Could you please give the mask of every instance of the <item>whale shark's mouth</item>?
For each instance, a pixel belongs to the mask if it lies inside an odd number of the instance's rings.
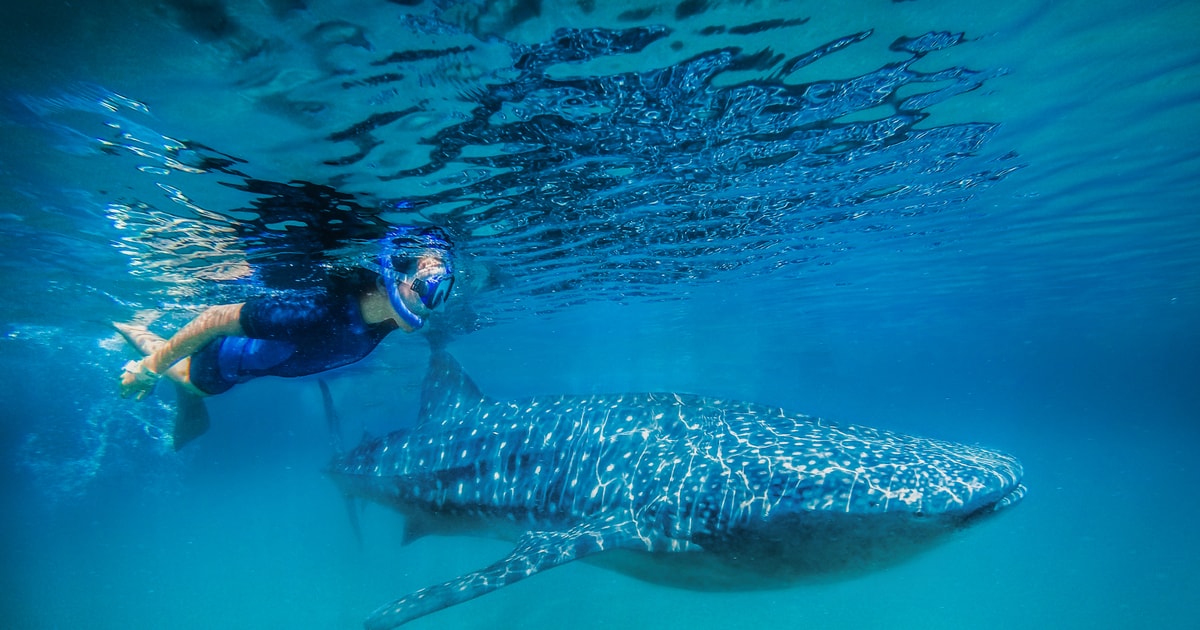
[[[984,519],[988,518],[997,512],[1007,508],[1021,501],[1024,497],[1027,491],[1026,487],[1019,483],[1006,494],[996,501],[982,505],[964,517],[963,524],[969,524]]]
[[[1027,491],[1026,487],[1022,484],[1018,483],[1012,490],[993,505],[992,511],[999,511],[1020,502],[1024,497]]]

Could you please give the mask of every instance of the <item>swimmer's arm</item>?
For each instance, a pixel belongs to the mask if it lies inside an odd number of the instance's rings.
[[[243,303],[210,307],[182,328],[155,352],[145,357],[142,364],[146,368],[161,375],[173,365],[184,358],[190,356],[212,340],[222,336],[245,336],[244,331],[239,321]]]

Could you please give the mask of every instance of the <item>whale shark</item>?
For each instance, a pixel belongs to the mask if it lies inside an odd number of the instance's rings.
[[[763,405],[678,393],[537,396],[521,400],[496,400],[484,395],[454,358],[444,350],[432,352],[415,426],[365,441],[334,459],[327,472],[346,496],[386,505],[404,514],[406,543],[429,533],[491,535],[516,542],[511,554],[480,570],[408,594],[375,610],[364,623],[370,629],[392,628],[579,558],[653,582],[701,590],[773,588],[865,572],[902,561],[946,536],[1019,501],[1025,495],[1022,466],[1015,457],[990,449],[828,421]]]

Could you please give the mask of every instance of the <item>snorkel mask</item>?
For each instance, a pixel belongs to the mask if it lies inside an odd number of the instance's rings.
[[[450,242],[439,228],[423,228],[403,227],[393,229],[385,240],[384,251],[379,257],[382,281],[381,286],[399,317],[413,330],[421,328],[425,322],[425,318],[415,312],[407,305],[399,287],[406,286],[416,295],[423,306],[430,311],[437,309],[448,299],[454,284],[453,268],[450,258]],[[421,277],[407,274],[407,270],[421,257],[436,254],[445,268],[443,272]],[[423,252],[415,254],[397,254],[397,247],[420,248]]]

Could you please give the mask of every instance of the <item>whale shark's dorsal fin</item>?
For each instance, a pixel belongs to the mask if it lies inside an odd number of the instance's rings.
[[[370,630],[391,629],[420,617],[478,597],[546,570],[602,551],[630,546],[631,541],[638,541],[636,526],[627,512],[619,518],[610,517],[580,525],[567,531],[530,532],[523,535],[513,552],[501,560],[481,570],[460,576],[452,580],[411,593],[376,610],[364,624]]]
[[[422,387],[420,408],[418,418],[418,425],[428,422],[442,422],[458,414],[487,399],[453,356],[442,350],[434,350],[430,357],[429,367]]]

